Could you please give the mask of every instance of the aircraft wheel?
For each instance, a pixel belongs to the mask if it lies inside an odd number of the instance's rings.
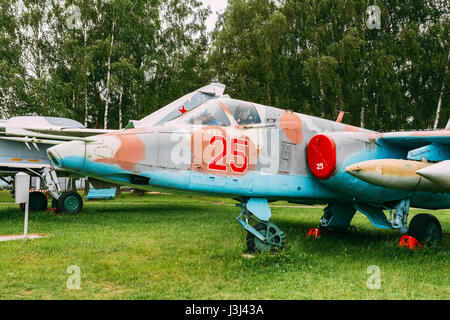
[[[52,208],[54,208],[57,210],[54,212],[58,213],[61,213],[61,211],[58,206],[58,200],[54,198],[52,200]]]
[[[262,223],[258,223],[254,228],[265,237],[267,238],[267,242],[263,242],[258,238],[250,232],[248,232],[246,241],[247,247],[250,252],[273,252],[279,249],[283,249],[285,246],[285,237],[283,232],[274,224],[270,222],[266,224]]]
[[[409,225],[409,230],[408,234],[416,239],[423,245],[437,245],[441,243],[442,237],[442,230],[441,225],[438,219],[434,216],[430,214],[419,214],[414,216]]]
[[[43,211],[47,209],[48,201],[46,195],[40,192],[34,191],[29,194],[29,210],[32,211]],[[19,204],[19,206],[22,211],[25,211],[25,203],[23,203]]]
[[[41,192],[40,192],[35,191],[30,193],[29,198],[29,205],[30,211],[43,211],[47,209],[48,202],[47,198],[45,194]]]
[[[81,197],[77,192],[73,191],[68,191],[70,192],[63,192],[57,201],[57,206],[56,206],[62,213],[76,214],[80,213],[83,207],[83,201]]]

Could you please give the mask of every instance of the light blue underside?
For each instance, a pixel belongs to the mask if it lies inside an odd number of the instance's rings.
[[[343,188],[333,188],[332,185],[327,187],[312,176],[303,176],[280,174],[264,175],[259,172],[252,172],[242,177],[232,177],[216,176],[200,173],[190,170],[162,169],[150,167],[148,171],[136,172],[124,170],[117,165],[94,162],[82,157],[71,156],[62,159],[65,168],[79,171],[80,163],[83,163],[83,169],[79,173],[87,175],[106,181],[143,189],[157,186],[191,191],[212,193],[241,198],[264,198],[270,200],[280,200],[284,199],[302,203],[368,203],[388,201],[392,198],[411,198],[411,205],[418,208],[435,209],[450,208],[450,194],[423,192],[410,192],[394,190],[374,186],[355,178],[341,170],[337,175],[345,175],[348,187],[355,196],[345,194]],[[149,186],[131,184],[131,178],[137,175],[150,178]],[[378,225],[384,224],[371,221]],[[360,155],[360,159],[366,158]]]
[[[84,163],[83,168],[79,173],[83,175],[88,175],[98,179],[130,185],[132,176],[138,175],[150,178],[149,186],[156,186],[193,191],[254,198],[305,199],[321,201],[332,200],[338,200],[341,196],[333,192],[319,182],[315,178],[281,174],[269,175],[262,175],[257,172],[252,172],[242,177],[215,176],[196,172],[191,170],[159,169],[149,167],[149,170],[138,173],[121,169],[118,165],[114,165],[96,162],[94,162],[82,157],[72,156],[62,159],[65,168],[78,171],[80,167],[80,163]],[[144,186],[138,185],[137,188],[144,188]]]

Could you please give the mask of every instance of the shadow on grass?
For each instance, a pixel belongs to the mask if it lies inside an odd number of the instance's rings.
[[[246,252],[245,236],[246,232],[242,230],[234,219],[238,213],[238,209],[231,207],[212,206],[205,204],[180,205],[176,203],[170,204],[154,204],[150,203],[122,204],[118,203],[112,204],[105,203],[87,205],[81,214],[56,216],[40,212],[31,213],[30,218],[33,222],[43,225],[51,223],[51,229],[56,230],[67,223],[80,226],[101,226],[110,225],[119,230],[125,226],[124,231],[137,225],[152,228],[158,228],[158,226],[178,228],[185,230],[195,229],[196,242],[206,236],[211,239],[205,241],[224,241],[222,236],[237,237],[241,242],[242,253]],[[311,266],[325,256],[363,263],[369,259],[381,260],[401,257],[409,261],[410,257],[420,256],[449,249],[445,240],[444,245],[438,248],[429,248],[416,252],[402,250],[397,247],[400,234],[393,230],[383,230],[371,228],[369,222],[357,231],[350,231],[346,233],[330,233],[320,239],[308,238],[307,233],[311,226],[311,212],[302,222],[302,216],[298,215],[298,220],[285,216],[282,211],[274,215],[273,221],[285,232],[287,244],[286,250],[275,254],[258,256],[256,260],[249,260],[246,264],[300,264]],[[23,223],[23,214],[20,209],[11,207],[5,208],[0,208],[0,224],[5,221],[18,225]],[[222,234],[211,234],[212,230],[220,230]],[[322,211],[318,210],[316,215],[320,217]]]

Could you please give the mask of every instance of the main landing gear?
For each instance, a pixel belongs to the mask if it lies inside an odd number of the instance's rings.
[[[286,242],[284,232],[277,226],[269,221],[271,214],[267,199],[256,198],[252,198],[237,204],[241,208],[241,212],[237,219],[237,220],[246,231],[247,229],[247,236],[246,241],[247,247],[250,252],[273,252],[284,248]],[[254,227],[249,222],[250,220],[254,221]]]
[[[47,195],[43,192],[37,191],[31,191],[29,195],[29,210],[33,212],[34,211],[43,211],[47,209],[48,201]],[[19,206],[22,211],[25,211],[25,204],[21,203]]]
[[[57,174],[53,168],[45,168],[39,172],[29,169],[34,175],[38,176],[43,180],[47,190],[48,190],[47,194],[37,191],[30,192],[30,211],[42,211],[47,210],[48,202],[48,192],[53,196],[52,205],[53,212],[75,214],[81,213],[83,206],[83,198],[75,191],[65,191],[63,192],[58,180]],[[14,196],[14,181],[8,181],[12,188],[11,192]],[[21,210],[25,210],[24,203],[20,205]]]
[[[414,238],[422,245],[431,245],[431,246],[440,244],[443,236],[442,229],[441,225],[438,219],[434,216],[430,214],[419,214],[414,216],[409,225],[408,235]]]
[[[408,229],[407,224],[410,206],[410,199],[404,199],[386,206],[379,206],[363,204],[350,204],[344,205],[330,204],[325,208],[323,217],[320,222],[320,229],[311,229],[309,235],[317,237],[324,234],[323,231],[328,230],[347,230],[356,211],[359,211],[368,217],[369,221],[377,228],[392,229],[398,230],[405,235],[400,238],[399,247],[407,247],[411,249],[427,246],[439,245],[443,236],[441,224],[437,218],[430,214],[419,214],[414,216],[411,220]],[[389,210],[389,218],[384,214],[383,210]]]
[[[57,212],[63,213],[76,214],[80,213],[83,207],[83,201],[80,195],[75,191],[67,191],[63,192],[58,180],[55,170],[52,168],[44,168],[41,176],[53,197],[52,204],[52,208]]]

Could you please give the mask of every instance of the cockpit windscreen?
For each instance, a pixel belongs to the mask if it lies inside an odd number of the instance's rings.
[[[238,125],[260,124],[261,120],[259,115],[254,105],[253,104],[241,101],[235,101],[231,100],[226,102],[227,107],[233,116]]]
[[[231,124],[223,109],[219,105],[216,101],[209,101],[202,106],[191,112],[187,114],[184,119],[186,123],[198,125],[207,125],[228,126]]]

